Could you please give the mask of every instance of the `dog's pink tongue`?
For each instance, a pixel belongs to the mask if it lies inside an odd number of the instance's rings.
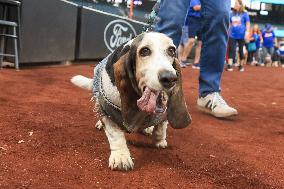
[[[140,110],[150,113],[154,113],[156,109],[156,103],[158,95],[158,92],[157,94],[153,92],[147,87],[143,93],[141,98],[137,100],[137,105],[140,109]]]

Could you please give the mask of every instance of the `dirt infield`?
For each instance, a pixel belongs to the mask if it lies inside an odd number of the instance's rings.
[[[72,85],[69,80],[74,74],[80,74],[92,76],[92,65],[87,65],[50,68],[25,69],[18,72],[11,69],[0,70],[0,188],[60,188],[64,189],[75,188],[209,188],[284,188],[284,68],[274,68],[247,67],[244,73],[239,72],[225,73],[222,82],[224,98],[239,110],[239,116],[229,120],[220,120],[199,112],[196,107],[198,71],[188,68],[183,72],[185,96],[193,118],[193,125],[183,130],[168,129],[168,148],[163,150],[151,148],[151,141],[148,137],[137,134],[127,135],[130,150],[135,163],[135,170],[128,172],[113,172],[108,169],[109,146],[104,133],[95,129],[95,123],[97,119],[92,111],[93,106],[90,100],[90,93]]]

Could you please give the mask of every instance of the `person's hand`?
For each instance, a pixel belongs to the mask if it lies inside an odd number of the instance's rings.
[[[201,9],[201,5],[197,5],[193,7],[193,10],[196,11],[200,11]]]
[[[250,36],[248,30],[245,34],[245,42],[248,43],[250,42]]]

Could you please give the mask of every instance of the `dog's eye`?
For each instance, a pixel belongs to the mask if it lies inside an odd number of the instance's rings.
[[[170,47],[167,49],[167,53],[171,56],[173,57],[176,56],[176,51],[175,47]]]
[[[151,54],[151,50],[147,47],[142,48],[139,52],[140,56],[145,57],[150,55]]]

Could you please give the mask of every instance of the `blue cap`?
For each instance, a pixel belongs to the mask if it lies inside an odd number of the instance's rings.
[[[269,30],[272,28],[272,25],[268,23],[266,25],[265,23],[265,27],[268,31]]]

